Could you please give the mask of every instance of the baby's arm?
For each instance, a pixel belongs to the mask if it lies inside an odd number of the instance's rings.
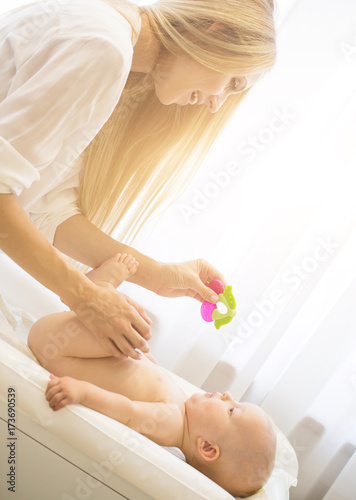
[[[133,401],[122,395],[107,391],[88,382],[66,377],[55,377],[52,373],[46,391],[46,398],[51,408],[56,411],[70,404],[81,404],[108,416],[127,426],[163,446],[180,446],[182,440],[183,420],[182,412],[177,404],[156,403]]]

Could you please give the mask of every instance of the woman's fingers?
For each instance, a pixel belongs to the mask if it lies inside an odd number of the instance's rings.
[[[135,359],[140,359],[140,354],[134,349],[139,349],[146,353],[149,349],[146,340],[151,339],[150,320],[144,310],[133,301],[127,297],[115,291],[99,289],[94,289],[95,295],[81,304],[75,311],[80,319],[87,328],[93,332],[105,348],[109,355],[118,357],[129,356]]]
[[[135,349],[138,349],[143,352],[149,352],[149,347],[147,343],[136,330],[132,326],[128,326],[126,330],[127,333],[119,335],[111,334],[110,337],[100,338],[99,339],[109,355],[119,358],[123,358],[130,357],[137,360],[142,358],[141,354]]]
[[[208,301],[214,304],[218,302],[219,298],[217,294],[210,288],[203,284],[199,278],[196,281],[195,287],[197,290],[201,301]]]
[[[117,337],[117,338],[113,336],[110,340],[115,348],[113,349],[118,349],[121,354],[131,357],[138,360],[142,358],[141,354],[135,349],[138,349],[143,352],[149,352],[150,349],[147,343],[142,337],[135,329],[132,325],[126,331],[129,332],[122,335]]]
[[[227,285],[227,283],[225,278],[223,274],[218,271],[215,267],[209,264],[206,265],[208,265],[207,274],[207,283],[209,283],[212,281],[217,279],[218,280],[222,282],[225,288]]]
[[[142,356],[135,350],[124,335],[120,335],[116,341],[111,338],[107,338],[103,343],[104,346],[107,350],[110,355],[116,357],[120,359],[130,357],[134,359],[140,360]]]
[[[218,302],[219,298],[217,294],[212,289],[207,286],[210,282],[214,280],[218,280],[222,282],[225,288],[226,286],[226,281],[223,275],[215,268],[203,259],[199,259],[190,263],[195,269],[195,272],[192,277],[193,281],[191,287],[193,290],[193,297],[201,301],[208,301],[214,303]]]
[[[111,341],[113,342],[114,346],[118,348],[121,353],[134,359],[139,359],[141,358],[140,354],[135,350],[138,349],[143,352],[149,352],[149,347],[145,339],[151,338],[151,333],[149,325],[146,322],[140,315],[134,307],[133,307],[129,314],[127,323],[123,325],[123,321],[119,321],[117,327],[121,329],[122,333],[121,335],[117,335],[115,331],[110,336]]]
[[[149,318],[145,312],[143,316],[144,309],[133,301],[130,298],[126,297],[127,302],[131,308],[131,315],[129,318],[130,322],[130,326],[134,328],[134,330],[130,329],[130,333],[129,337],[135,337],[136,341],[133,341],[133,345],[137,348],[143,348],[144,346],[148,347],[146,341],[150,339],[152,335],[151,332],[150,325],[152,322]],[[135,335],[131,335],[132,331],[136,331],[140,336]]]
[[[203,259],[198,259],[177,264],[168,264],[162,265],[161,285],[157,293],[161,295],[169,297],[188,296],[193,298],[201,302],[205,300],[212,302],[218,302],[217,294],[207,286],[212,280],[220,280],[226,288],[226,281],[222,273]]]
[[[143,307],[140,306],[128,297],[126,297],[129,304],[132,305],[147,324],[150,325],[152,324],[152,321],[147,314]],[[144,330],[146,330],[142,336],[147,340],[151,339],[151,334],[149,326],[147,329],[147,325],[143,323],[140,327]],[[136,329],[137,329],[135,325],[134,325]]]
[[[102,334],[98,338],[98,339],[108,354],[108,356],[112,356],[120,359],[130,357],[134,359],[140,359],[139,355],[128,341],[124,334],[115,334],[113,330],[113,333],[108,334],[111,336],[106,336]]]

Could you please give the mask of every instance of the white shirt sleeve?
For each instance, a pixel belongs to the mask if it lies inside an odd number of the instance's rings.
[[[81,213],[78,204],[78,176],[75,176],[65,181],[47,194],[35,205],[29,213],[30,218],[46,238],[52,243],[54,239],[57,227],[63,222],[74,215]]]
[[[110,16],[102,22],[93,23],[93,13],[88,23],[79,16],[62,19],[59,23],[46,26],[45,32],[37,35],[25,43],[15,30],[10,30],[0,41],[0,74],[5,77],[0,79],[0,193],[15,193],[33,221],[45,236],[52,242],[57,226],[69,217],[80,212],[78,206],[78,192],[80,155],[110,116],[120,98],[130,70],[133,50],[128,30],[120,18],[112,20],[114,27],[109,25]]]
[[[24,188],[28,188],[35,180],[39,180],[40,176],[36,168],[19,153],[4,137],[0,137],[0,193],[12,193],[19,195]]]
[[[106,38],[75,35],[65,33],[61,36],[50,37],[26,60],[17,67],[6,97],[0,104],[0,192],[19,194],[40,178],[42,170],[55,160],[65,140],[85,125],[93,122],[94,115],[103,116],[103,107],[107,109],[108,118],[120,96],[128,74],[126,56]]]

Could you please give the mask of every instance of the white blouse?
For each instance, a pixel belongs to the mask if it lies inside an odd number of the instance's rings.
[[[17,9],[0,18],[0,193],[14,193],[30,217],[45,236],[52,242],[57,226],[72,215],[80,213],[77,202],[79,181],[83,160],[80,155],[111,115],[121,95],[131,68],[133,50],[137,37],[125,17],[102,0],[47,0]],[[133,6],[124,14],[129,16],[138,34],[141,24],[138,8]]]

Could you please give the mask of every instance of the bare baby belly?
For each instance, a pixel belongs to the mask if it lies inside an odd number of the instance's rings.
[[[161,374],[158,366],[152,363],[144,357],[139,361],[133,360],[132,358],[120,359],[113,357],[92,359],[94,358],[87,359],[79,358],[68,360],[67,366],[63,367],[66,375],[90,382],[109,391],[118,393],[137,401],[151,401],[164,398],[169,389],[167,383],[169,383]]]

